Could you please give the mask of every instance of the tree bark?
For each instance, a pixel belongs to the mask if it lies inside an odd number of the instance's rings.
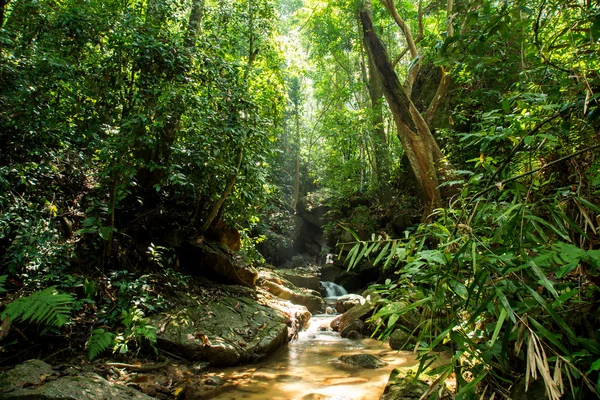
[[[443,159],[443,155],[433,137],[427,123],[406,94],[387,55],[384,45],[375,33],[370,13],[370,2],[366,0],[363,4],[359,13],[364,35],[364,40],[368,55],[372,61],[375,73],[379,76],[383,86],[383,91],[391,111],[396,125],[399,138],[404,148],[412,169],[418,182],[424,204],[424,213],[426,217],[433,209],[441,205],[441,197],[440,193],[437,167]]]
[[[229,195],[235,183],[240,169],[243,156],[243,147],[240,147],[238,152],[237,163],[236,168],[233,175],[227,185],[223,193],[211,211],[205,222],[200,229],[200,235],[204,234],[210,227],[215,218],[221,209],[222,206]]]

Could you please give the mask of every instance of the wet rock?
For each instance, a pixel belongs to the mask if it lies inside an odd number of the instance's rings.
[[[325,309],[323,299],[316,293],[309,291],[303,291],[297,288],[293,285],[286,287],[285,282],[279,278],[274,278],[272,272],[268,275],[261,270],[260,274],[259,285],[265,288],[274,295],[285,300],[288,300],[295,304],[304,306],[312,313],[321,312]]]
[[[26,399],[58,400],[149,400],[153,398],[126,386],[113,384],[93,373],[86,373],[76,376],[67,376],[57,377],[51,367],[40,360],[29,360],[0,376],[0,398],[9,400]]]
[[[180,304],[169,310],[150,317],[151,323],[159,328],[157,344],[161,348],[179,355],[191,361],[207,361],[216,366],[230,366],[257,361],[278,349],[290,340],[296,333],[287,331],[292,319],[284,313],[261,304],[255,300],[244,297],[227,297],[212,301],[206,304],[189,294],[180,294]],[[299,326],[290,326],[295,330]]]
[[[408,373],[396,367],[391,373],[387,384],[383,394],[380,398],[380,400],[419,400],[425,392],[429,389],[429,384],[415,378],[414,374]]]
[[[181,266],[186,272],[192,275],[218,279],[230,283],[250,287],[255,287],[258,276],[258,272],[250,265],[245,262],[242,256],[223,244],[215,242],[198,242],[194,243],[189,243],[180,249],[181,259]]]
[[[353,340],[362,340],[364,337],[364,335],[358,331],[352,330],[346,334],[345,338]]]
[[[364,332],[365,325],[363,321],[359,319],[353,321],[344,328],[340,333],[342,338],[347,338],[350,332],[355,332],[360,333]]]
[[[417,342],[415,337],[401,329],[397,329],[389,336],[389,344],[392,349],[396,350],[400,350],[408,346],[414,346]]]
[[[210,362],[199,362],[195,364],[189,369],[193,370],[191,371],[197,374],[201,374],[207,372],[210,365]]]
[[[222,386],[224,383],[223,379],[220,379],[222,378],[216,376],[212,376],[204,380],[203,384],[214,386]]]
[[[344,363],[352,365],[363,368],[372,369],[382,368],[388,364],[384,361],[375,356],[368,354],[353,354],[351,355],[341,355],[338,359]]]
[[[380,297],[376,294],[372,294],[367,298],[365,298],[365,303],[354,307],[340,316],[335,318],[331,323],[331,328],[335,331],[342,331],[355,320],[367,318],[372,312],[376,304]]]
[[[358,305],[364,304],[365,300],[362,296],[355,294],[348,294],[339,297],[336,304],[336,310],[340,313],[344,313],[349,310]]]
[[[332,377],[319,382],[322,385],[327,386],[342,385],[355,384],[364,383],[369,381],[370,380],[366,378],[356,377]]]

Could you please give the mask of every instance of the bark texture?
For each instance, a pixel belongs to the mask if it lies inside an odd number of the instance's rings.
[[[398,134],[418,183],[425,206],[424,212],[427,216],[434,208],[441,205],[441,199],[438,176],[438,167],[443,160],[443,156],[429,128],[428,124],[407,95],[396,74],[383,44],[375,32],[370,14],[369,2],[365,2],[359,13],[364,35],[364,43],[375,74],[377,74],[382,85],[384,94],[392,113]]]

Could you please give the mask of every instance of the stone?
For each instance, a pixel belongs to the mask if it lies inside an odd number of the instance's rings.
[[[261,276],[258,284],[265,287],[269,292],[278,297],[285,300],[288,300],[293,303],[304,306],[312,313],[324,311],[325,305],[323,299],[318,295],[309,291],[304,291],[287,287],[272,280],[266,279]]]
[[[297,270],[278,270],[278,274],[279,274],[290,282],[295,286],[299,288],[305,288],[313,290],[318,290],[320,285],[319,278],[316,272],[314,273],[309,271]]]
[[[345,338],[352,340],[360,340],[364,339],[364,335],[358,331],[352,330],[346,334]]]
[[[225,245],[217,242],[208,242],[198,241],[195,243],[189,243],[180,249],[181,259],[181,267],[188,273],[192,275],[199,276],[221,280],[225,282],[250,287],[255,287],[258,276],[257,270],[246,262],[241,255],[232,250]]]
[[[224,380],[221,378],[217,376],[213,376],[204,380],[203,384],[214,386],[221,386],[224,384]]]
[[[363,321],[359,319],[353,321],[344,328],[340,333],[341,337],[343,338],[347,338],[349,333],[352,332],[356,332],[360,333],[364,332],[365,325]]]
[[[355,294],[348,294],[339,297],[336,304],[336,308],[338,312],[343,313],[349,310],[357,305],[364,304],[366,300],[362,296]]]
[[[365,298],[365,303],[354,307],[348,311],[332,320],[331,324],[331,328],[335,331],[341,331],[345,328],[351,323],[356,320],[365,318],[369,316],[372,312],[380,296],[376,294],[372,294],[367,298]]]
[[[342,355],[337,359],[344,363],[363,368],[372,369],[382,368],[388,364],[384,361],[375,356],[368,354],[353,354],[351,355]]]
[[[151,323],[159,328],[157,343],[158,347],[181,356],[191,361],[207,361],[216,366],[232,366],[250,362],[255,362],[274,352],[289,341],[300,327],[292,325],[292,319],[283,312],[269,307],[247,297],[224,297],[205,304],[189,294],[180,294],[179,304],[166,311],[150,316]]]
[[[93,373],[86,373],[76,376],[63,376],[43,383],[46,379],[39,379],[41,384],[36,386],[14,387],[19,383],[32,384],[24,381],[31,380],[33,373],[42,372],[48,372],[49,366],[39,360],[29,360],[34,362],[21,364],[0,377],[0,381],[10,380],[11,390],[7,391],[4,385],[1,390],[0,398],[8,400],[40,399],[45,400],[149,400],[154,398],[126,386],[114,384]],[[26,372],[22,378],[18,378],[21,372]],[[42,374],[40,377],[46,376]]]
[[[38,359],[31,359],[20,364],[0,376],[0,393],[10,391],[27,386],[35,386],[39,385],[48,377],[55,375],[55,373],[50,365]]]
[[[328,378],[319,382],[319,384],[326,386],[342,385],[353,384],[364,383],[369,381],[370,380],[366,378],[356,377],[331,377],[333,378]]]
[[[397,329],[389,336],[389,345],[392,349],[396,350],[400,350],[407,346],[414,346],[417,342],[416,338],[410,334],[401,329]]]
[[[380,398],[380,400],[419,400],[429,388],[428,384],[420,380],[416,379],[412,373],[406,373],[403,369],[396,368],[391,373],[384,392]]]

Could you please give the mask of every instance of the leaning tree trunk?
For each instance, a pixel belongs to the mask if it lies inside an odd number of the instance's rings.
[[[429,215],[433,209],[441,205],[437,166],[443,159],[443,155],[433,137],[426,121],[406,94],[387,55],[384,45],[378,37],[375,32],[370,14],[370,2],[365,0],[359,14],[363,29],[365,47],[374,68],[374,73],[378,75],[383,87],[384,95],[387,101],[397,128],[399,138],[403,146],[419,186],[424,204],[424,216]]]

